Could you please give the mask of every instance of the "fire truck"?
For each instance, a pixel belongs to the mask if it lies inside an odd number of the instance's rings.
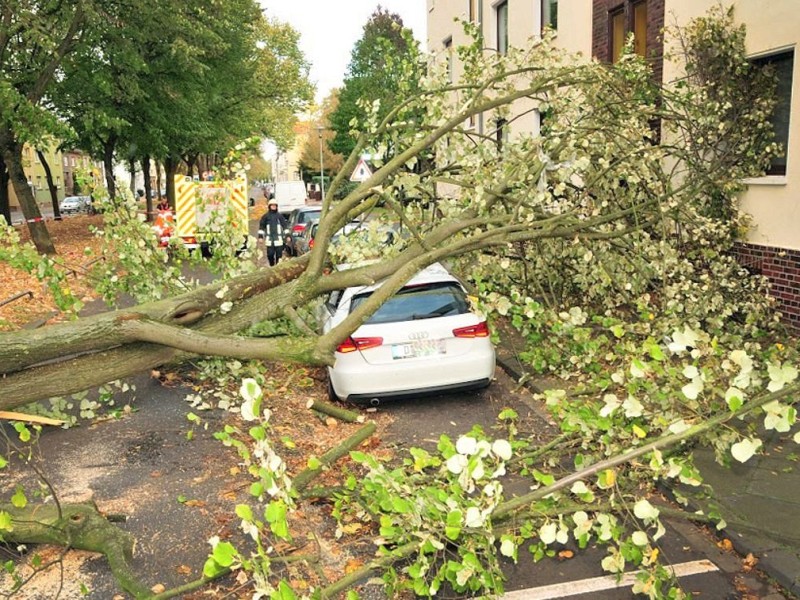
[[[171,237],[178,236],[185,247],[190,249],[201,248],[206,249],[220,227],[219,218],[224,218],[226,222],[242,233],[242,240],[245,241],[248,234],[247,182],[245,178],[216,181],[199,181],[184,175],[175,175],[175,210],[172,216],[170,211],[160,211],[156,218],[156,231],[160,227],[164,233],[160,234],[161,245],[167,245]]]

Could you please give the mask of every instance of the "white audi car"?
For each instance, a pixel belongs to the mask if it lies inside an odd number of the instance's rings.
[[[329,368],[329,396],[352,402],[377,404],[383,399],[486,387],[494,376],[495,354],[486,320],[472,312],[463,285],[438,263],[421,271],[337,348],[335,365]],[[327,333],[379,287],[381,283],[367,287],[356,287],[334,292],[326,302],[323,318],[323,331]]]

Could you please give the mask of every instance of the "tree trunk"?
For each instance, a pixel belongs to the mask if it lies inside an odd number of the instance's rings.
[[[57,189],[53,180],[52,173],[49,163],[48,163],[44,154],[41,150],[37,149],[36,152],[39,159],[44,169],[52,203],[54,218],[56,220],[61,220],[61,216],[58,199]]]
[[[4,217],[7,224],[11,224],[10,198],[9,189],[9,177],[4,158],[0,152],[0,216]]]
[[[105,554],[115,578],[122,588],[136,598],[147,598],[153,596],[149,587],[137,578],[130,565],[136,540],[129,534],[110,523],[92,504],[76,504],[60,506],[51,505],[29,505],[23,508],[18,508],[12,505],[0,505],[0,511],[10,515],[13,528],[4,532],[5,542],[51,544]]]
[[[141,160],[142,164],[142,169],[146,202],[146,214],[148,222],[153,221],[153,202],[152,185],[150,179],[150,160],[149,155],[144,155]]]
[[[177,160],[171,156],[167,156],[164,163],[166,180],[166,186],[167,198],[170,206],[175,206],[175,190],[174,179],[177,169]]]
[[[129,162],[130,188],[131,193],[135,198],[136,178],[136,162],[135,158],[131,158]]]
[[[113,172],[113,160],[117,137],[114,133],[103,143],[103,155],[104,171],[109,198],[113,200],[116,196],[115,178]]]
[[[15,138],[13,132],[3,125],[0,129],[0,153],[4,158],[10,179],[18,199],[33,242],[38,252],[49,255],[55,254],[56,250],[29,185],[22,166],[22,146]]]
[[[157,192],[160,196],[163,188],[164,190],[161,175],[161,164],[158,160],[154,160],[154,165],[156,173],[156,183]]]

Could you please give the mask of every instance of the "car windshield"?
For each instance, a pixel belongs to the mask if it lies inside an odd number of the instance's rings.
[[[423,319],[462,314],[469,312],[469,305],[461,287],[456,282],[438,282],[406,287],[384,303],[365,323],[372,324],[397,322]],[[352,298],[350,308],[351,312],[372,295],[372,291],[357,295]]]

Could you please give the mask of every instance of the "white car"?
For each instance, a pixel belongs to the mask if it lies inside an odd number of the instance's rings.
[[[381,399],[404,396],[412,396],[488,386],[494,375],[495,355],[486,320],[471,311],[466,292],[460,282],[438,263],[421,271],[336,349],[334,367],[328,367],[330,396],[351,402],[378,404]],[[379,283],[368,287],[356,287],[334,292],[327,301],[323,313],[323,332],[330,331],[375,290],[380,287]]]

